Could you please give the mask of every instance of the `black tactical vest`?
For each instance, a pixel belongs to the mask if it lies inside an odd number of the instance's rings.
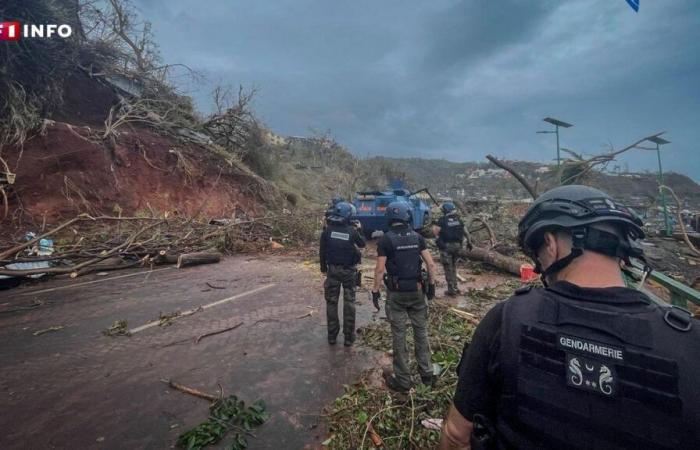
[[[533,289],[506,302],[503,312],[500,359],[503,383],[496,423],[499,448],[538,449],[643,449],[660,448],[687,449],[700,447],[700,384],[697,379],[700,368],[700,322],[687,316],[673,327],[666,322],[665,315],[679,311],[658,307],[640,293],[640,302],[625,305],[576,300],[551,290]],[[693,325],[689,331],[680,331],[686,325]]]
[[[439,223],[440,227],[439,239],[443,242],[462,242],[464,238],[464,225],[460,218],[457,214],[449,214],[442,217]]]
[[[396,291],[417,291],[417,283],[421,278],[421,270],[422,264],[419,234],[407,227],[405,230],[392,230],[386,233],[387,238],[390,240],[393,251],[393,255],[388,255],[386,264],[388,281],[386,286],[390,289]]]
[[[358,263],[358,257],[359,253],[355,247],[353,239],[353,228],[349,225],[336,225],[329,221],[328,227],[324,232],[326,235],[325,259],[327,264],[332,265],[351,266]]]

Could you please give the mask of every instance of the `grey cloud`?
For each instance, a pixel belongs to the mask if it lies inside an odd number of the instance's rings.
[[[645,2],[637,15],[621,0],[571,2],[512,0],[445,0],[405,2],[400,0],[336,2],[320,0],[237,1],[143,0],[137,3],[144,17],[151,20],[166,61],[186,63],[206,74],[209,81],[192,92],[204,112],[212,106],[207,95],[215,83],[254,85],[261,89],[255,105],[260,118],[274,130],[287,134],[306,134],[310,128],[331,130],[338,140],[359,154],[417,155],[458,160],[483,160],[484,153],[493,152],[512,158],[550,160],[555,146],[548,135],[535,135],[546,115],[560,116],[576,125],[561,136],[565,145],[593,153],[609,140],[618,146],[646,134],[666,128],[673,143],[667,167],[700,178],[700,160],[693,146],[700,140],[698,101],[700,97],[700,4],[692,0],[669,2]],[[629,155],[630,167],[653,168],[647,154]]]

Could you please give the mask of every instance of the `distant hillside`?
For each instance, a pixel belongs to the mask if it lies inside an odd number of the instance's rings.
[[[511,175],[487,161],[458,163],[440,159],[375,157],[359,160],[348,150],[327,136],[307,138],[301,137],[285,137],[269,133],[267,148],[276,166],[272,179],[281,189],[302,202],[325,202],[335,193],[349,198],[356,190],[385,188],[391,179],[404,180],[410,188],[417,189],[428,187],[432,193],[459,199],[526,199],[530,196]],[[633,205],[643,207],[653,206],[658,199],[658,185],[656,175],[651,173],[631,173],[615,174],[594,172],[587,177],[585,183],[599,188]],[[690,208],[700,209],[700,186],[687,176],[669,172],[665,177],[666,182]],[[556,175],[556,166],[524,161],[508,162],[527,178],[533,185],[539,187],[553,185],[553,179]]]
[[[433,192],[453,197],[479,198],[494,199],[501,198],[512,199],[529,198],[528,194],[511,175],[488,162],[478,163],[474,162],[456,163],[440,159],[374,157],[364,161],[371,167],[390,166],[412,186],[430,188]],[[635,173],[615,174],[595,172],[586,179],[586,184],[602,189],[614,196],[639,205],[651,205],[658,196],[658,185],[656,173]],[[675,173],[666,173],[665,181],[687,205],[696,209],[700,208],[700,186],[687,176]],[[509,162],[535,186],[549,185],[556,173],[556,166],[524,161]]]

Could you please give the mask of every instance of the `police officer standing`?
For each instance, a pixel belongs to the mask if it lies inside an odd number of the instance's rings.
[[[410,320],[414,334],[416,359],[418,363],[421,379],[424,384],[433,384],[431,360],[427,329],[428,315],[428,306],[425,299],[431,300],[435,294],[434,276],[435,272],[434,264],[423,237],[411,229],[409,224],[411,219],[409,205],[404,202],[393,202],[388,205],[386,213],[390,229],[378,242],[378,252],[372,296],[375,307],[379,310],[380,288],[380,280],[384,280],[387,290],[386,315],[391,325],[393,348],[393,375],[386,377],[387,387],[397,391],[408,391],[412,385],[408,364],[408,354],[406,344],[406,321]],[[423,276],[422,262],[426,263],[428,272],[426,281]]]
[[[700,364],[700,323],[685,310],[669,305],[657,305],[645,293],[627,288],[619,265],[633,257],[644,257],[633,241],[644,237],[640,220],[604,192],[586,186],[563,186],[550,190],[538,198],[519,223],[519,245],[533,260],[546,288],[519,289],[514,297],[495,306],[479,324],[459,366],[459,378],[453,403],[444,426],[440,449],[499,448],[538,449],[658,449],[697,449],[700,438],[700,390],[696,379]]]
[[[440,253],[440,258],[444,269],[446,281],[448,289],[445,291],[445,295],[452,297],[456,296],[461,293],[458,286],[456,266],[465,237],[467,237],[467,247],[471,250],[471,244],[463,222],[453,202],[444,202],[441,207],[443,215],[437,222],[433,229],[433,233],[437,238],[436,242]]]
[[[326,302],[328,340],[330,345],[335,345],[340,328],[338,313],[338,304],[341,286],[343,290],[343,320],[344,346],[351,346],[355,339],[355,299],[357,276],[357,266],[360,262],[361,255],[359,249],[365,247],[365,241],[358,231],[359,223],[351,224],[354,209],[354,205],[344,202],[340,202],[335,205],[333,212],[328,218],[320,240],[320,264],[321,272],[327,275],[324,285],[324,295]]]

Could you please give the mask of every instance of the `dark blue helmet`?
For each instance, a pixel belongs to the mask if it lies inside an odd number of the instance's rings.
[[[396,221],[407,223],[411,221],[411,212],[409,204],[405,202],[392,202],[387,206],[386,211],[386,215],[390,224]]]
[[[338,196],[336,196],[332,198],[331,202],[333,206],[335,206],[340,203],[344,201],[342,197]]]
[[[352,204],[345,202],[341,201],[334,206],[333,215],[348,220],[352,218],[354,214],[355,208]]]
[[[456,208],[455,203],[447,201],[449,202],[445,202],[441,205],[441,209],[443,213],[447,214],[451,212],[456,210]]]

